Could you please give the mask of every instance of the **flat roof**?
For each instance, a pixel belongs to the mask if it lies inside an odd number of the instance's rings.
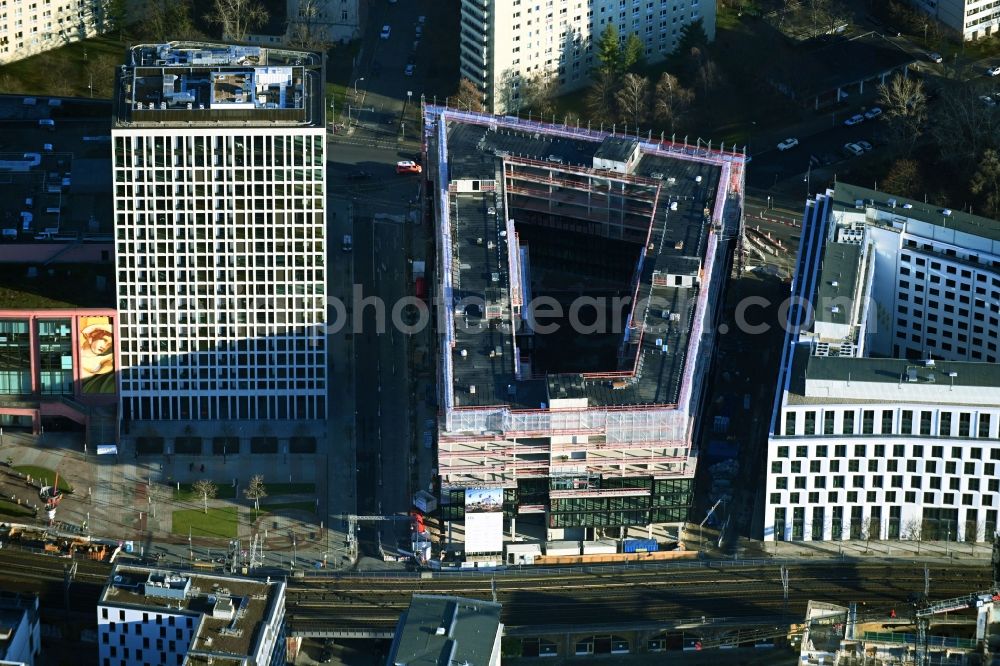
[[[189,649],[204,655],[218,655],[222,657],[254,656],[260,641],[263,629],[276,611],[275,607],[283,593],[285,583],[277,579],[264,581],[240,577],[175,571],[119,564],[113,569],[109,582],[102,591],[98,604],[118,607],[151,610],[161,609],[172,614],[188,615],[195,619],[195,634]],[[220,603],[231,611],[230,617],[213,616],[213,609]]]
[[[619,162],[625,162],[634,152],[638,146],[638,141],[635,139],[629,139],[624,137],[610,136],[605,138],[595,152],[595,158]]]
[[[857,244],[830,242],[825,244],[821,275],[817,287],[817,297],[820,304],[830,303],[835,299],[838,304],[853,299],[858,282],[859,264],[863,248]],[[850,324],[851,308],[842,304],[838,306],[838,312],[833,312],[830,307],[815,308],[815,315],[818,321],[843,324]]]
[[[20,253],[18,249],[6,251],[10,246],[19,246],[25,243],[46,243],[75,241],[112,243],[113,207],[109,119],[111,105],[107,101],[15,96],[0,97],[0,175],[0,256]],[[52,121],[51,125],[38,124],[43,121]]]
[[[414,594],[408,609],[401,617],[389,658],[391,663],[397,666],[430,666],[483,665],[491,663],[494,647],[499,645],[497,638],[500,631],[500,603],[457,597]]]
[[[630,175],[593,170],[593,160],[600,150],[632,150],[637,144],[635,138],[572,136],[538,127],[522,129],[448,119],[446,125],[449,182],[469,180],[497,181],[496,191],[472,190],[452,193],[450,216],[455,301],[478,296],[499,304],[505,316],[491,326],[477,307],[462,305],[455,310],[455,343],[451,350],[455,407],[510,405],[516,408],[537,409],[551,400],[586,398],[591,405],[675,404],[678,400],[696,301],[705,284],[684,287],[665,283],[665,274],[702,278],[700,272],[708,243],[712,209],[721,177],[721,165],[645,151]],[[530,169],[551,169],[570,180],[602,177],[604,184],[623,182],[657,202],[645,229],[634,228],[635,260],[628,268],[634,282],[623,284],[622,295],[631,298],[636,287],[640,302],[653,297],[655,305],[639,313],[646,335],[633,334],[616,363],[595,373],[554,373],[516,379],[514,339],[524,353],[526,329],[511,311],[511,278],[530,283],[529,274],[511,276],[509,243],[513,242],[506,220],[513,220],[514,235],[531,214],[547,214],[510,203],[503,190],[507,162]],[[621,382],[607,376],[631,372],[637,366],[638,374]],[[589,223],[566,212],[568,223]],[[429,136],[430,154],[438,138]],[[521,285],[527,301],[531,285]],[[529,246],[528,265],[519,268],[531,271]],[[638,270],[639,256],[643,256],[642,270]],[[511,321],[517,330],[512,338]],[[506,201],[512,210],[502,210]]]
[[[205,124],[228,126],[277,125],[323,126],[325,83],[322,56],[311,52],[252,46],[195,42],[172,42],[161,44],[143,44],[130,48],[125,65],[118,72],[118,94],[115,101],[113,125],[117,127]]]
[[[9,309],[42,310],[68,308],[114,308],[116,304],[115,271],[114,265],[109,262],[103,263],[66,264],[56,263],[47,266],[34,264],[0,263],[0,308]]]
[[[834,188],[833,205],[834,212],[858,212],[856,202],[860,200],[865,207],[869,207],[904,218],[909,218],[937,226],[985,238],[994,241],[1000,241],[1000,221],[963,212],[959,210],[951,210],[948,215],[943,214],[945,208],[914,199],[842,182],[838,182]],[[897,202],[894,207],[889,205],[889,199]]]

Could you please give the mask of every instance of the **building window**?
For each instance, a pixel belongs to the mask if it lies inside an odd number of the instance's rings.
[[[785,435],[795,435],[796,412],[792,411],[788,411],[785,415]]]
[[[805,411],[805,424],[804,435],[816,435],[816,411]]]
[[[845,411],[843,414],[842,433],[846,435],[853,435],[854,433],[855,412],[853,410],[849,411]]]
[[[834,434],[835,412],[828,410],[824,412],[824,435],[830,435]]]
[[[958,437],[968,437],[970,434],[971,414],[962,412],[959,417],[959,430]]]
[[[862,429],[862,434],[874,434],[874,410],[863,410]]]
[[[882,410],[881,415],[881,434],[893,434],[893,410]]]
[[[901,417],[900,434],[912,434],[913,420],[913,410],[901,410]]]
[[[921,411],[920,422],[920,435],[931,435],[932,412],[928,411]]]
[[[952,417],[952,413],[947,411],[942,411],[939,415],[939,427],[938,431],[940,436],[946,437],[951,435]]]
[[[978,435],[981,438],[987,438],[989,437],[991,421],[990,414],[981,413],[979,416]]]

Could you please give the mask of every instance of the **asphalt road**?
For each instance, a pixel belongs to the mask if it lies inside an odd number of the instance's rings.
[[[412,440],[408,378],[407,337],[399,325],[406,312],[397,304],[410,292],[407,277],[406,222],[379,220],[367,215],[355,219],[355,278],[365,296],[377,295],[385,307],[380,311],[374,306],[366,306],[362,313],[362,331],[356,335],[358,367],[365,370],[356,374],[358,457],[359,513],[363,515],[406,515],[409,505],[410,444]],[[377,556],[378,541],[388,550],[394,549],[409,532],[408,521],[360,524],[362,554]]]
[[[753,188],[766,189],[773,187],[777,182],[798,174],[803,174],[802,196],[804,201],[807,193],[807,187],[812,185],[805,180],[805,175],[818,166],[814,160],[811,164],[810,158],[814,156],[824,165],[866,159],[884,146],[887,138],[883,119],[868,120],[852,127],[845,126],[842,120],[856,113],[861,113],[872,106],[850,107],[849,112],[841,111],[831,115],[830,125],[827,129],[807,137],[798,136],[799,145],[786,151],[779,151],[775,145],[760,146],[752,145],[750,152],[752,160],[747,172],[748,185]],[[845,143],[865,140],[874,146],[873,152],[860,157],[848,157],[844,150]]]

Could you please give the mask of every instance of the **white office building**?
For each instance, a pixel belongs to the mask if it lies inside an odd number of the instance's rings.
[[[790,316],[768,445],[764,539],[769,540],[909,539],[981,541],[993,539],[1000,508],[1000,375],[997,347],[1000,328],[1000,225],[994,221],[838,182],[835,189],[808,201],[803,227]]]
[[[220,575],[170,571],[145,567],[119,565],[112,572],[111,579],[102,592],[97,607],[99,666],[190,666],[215,663],[230,666],[278,666],[285,663],[285,582],[278,580],[263,580]]]
[[[521,107],[522,91],[526,81],[548,74],[556,78],[560,93],[579,88],[589,83],[591,73],[599,64],[595,53],[596,43],[609,24],[617,27],[623,45],[629,34],[638,34],[644,45],[644,56],[647,62],[661,61],[676,49],[683,25],[700,19],[709,38],[714,40],[716,7],[715,0],[462,0],[461,33],[460,37],[461,75],[478,85],[486,96],[486,108],[494,113],[514,112]]]
[[[41,651],[39,606],[38,597],[6,594],[0,595],[0,666],[34,666],[42,663],[39,657]]]
[[[112,132],[118,304],[120,321],[120,393],[124,421],[229,422],[237,421],[321,422],[326,413],[325,258],[325,151],[322,59],[314,53],[208,44],[172,43],[133,47],[120,73]]]
[[[105,13],[107,2],[103,0],[4,0],[0,5],[0,66],[52,49],[64,46],[69,43],[96,36],[108,18]]]

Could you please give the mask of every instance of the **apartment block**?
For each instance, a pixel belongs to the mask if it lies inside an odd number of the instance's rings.
[[[709,39],[714,39],[716,6],[714,0],[461,0],[460,75],[473,81],[484,92],[487,109],[495,113],[516,112],[521,106],[525,82],[539,76],[553,76],[561,93],[587,85],[592,71],[599,65],[595,52],[595,44],[609,24],[617,28],[623,45],[629,34],[637,34],[643,42],[645,59],[651,63],[664,59],[676,49],[684,24],[701,20]]]
[[[0,65],[6,64],[77,41],[96,36],[106,28],[106,0],[0,0]]]

